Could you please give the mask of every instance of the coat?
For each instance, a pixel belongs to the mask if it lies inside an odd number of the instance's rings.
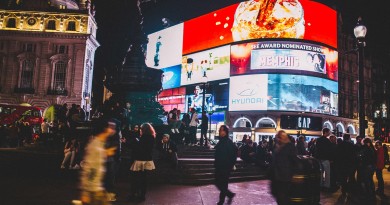
[[[215,158],[214,165],[216,169],[226,169],[231,170],[235,164],[237,160],[237,154],[238,150],[237,148],[231,140],[227,137],[221,137],[219,141],[215,147]]]

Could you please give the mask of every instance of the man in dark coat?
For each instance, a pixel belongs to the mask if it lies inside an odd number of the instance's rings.
[[[331,178],[330,167],[330,161],[332,157],[332,152],[331,154],[332,148],[332,144],[328,138],[329,137],[331,133],[329,128],[325,128],[322,130],[323,134],[321,137],[317,139],[316,143],[316,147],[314,155],[315,159],[316,157],[321,163],[323,168],[323,172],[326,174],[321,174],[322,178],[321,183],[322,181],[321,186],[326,189],[325,190],[329,191],[331,187],[330,188],[331,184],[330,176]]]
[[[226,195],[229,199],[230,203],[235,195],[235,194],[228,189],[228,182],[230,175],[231,171],[232,171],[237,160],[237,155],[238,149],[229,138],[229,129],[226,125],[222,125],[219,130],[219,141],[215,147],[215,159],[214,163],[215,169],[216,185],[220,192],[218,205],[223,205]]]
[[[348,134],[344,134],[343,137],[343,141],[339,144],[337,144],[336,150],[336,154],[335,163],[339,173],[339,179],[340,177],[342,195],[346,197],[346,193],[350,191],[349,188],[349,184],[354,181],[354,173],[356,161],[356,154],[354,146],[351,141],[350,135]]]

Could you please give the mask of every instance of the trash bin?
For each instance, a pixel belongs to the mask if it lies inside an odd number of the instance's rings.
[[[290,204],[311,205],[315,205],[319,204],[320,200],[320,179],[321,181],[320,173],[321,175],[320,166],[320,162],[316,159],[310,156],[306,155],[299,155],[298,158],[299,165],[297,167],[295,173],[293,177],[294,179],[291,187],[290,196]]]

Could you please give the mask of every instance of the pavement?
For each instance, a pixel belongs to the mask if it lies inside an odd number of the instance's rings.
[[[72,205],[71,201],[79,198],[78,181],[78,171],[74,170],[62,170],[59,168],[62,160],[62,155],[30,153],[26,151],[20,152],[18,150],[0,149],[0,205]],[[127,205],[131,204],[152,205],[214,205],[218,200],[218,190],[214,185],[192,186],[176,185],[150,182],[147,193],[146,200],[142,203],[135,203],[126,201],[130,182],[127,170],[129,166],[125,161],[121,166],[121,170],[118,177],[116,186],[117,192],[117,201],[112,205]],[[229,189],[237,194],[232,203],[236,205],[247,205],[256,204],[260,205],[277,204],[270,193],[269,186],[269,180],[258,180],[256,181],[233,183],[229,184]],[[321,199],[320,203],[323,205],[346,204],[367,205],[379,205],[390,204],[390,200],[386,197],[377,197],[376,201],[366,201],[364,197],[364,193],[355,192],[348,200],[340,197],[342,192],[338,191],[334,193],[321,193]],[[385,189],[385,195],[390,197],[390,172],[384,169]]]

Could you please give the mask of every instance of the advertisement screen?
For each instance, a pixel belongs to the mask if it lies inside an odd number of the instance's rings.
[[[268,74],[261,75],[257,74],[258,75],[249,75],[235,76],[230,78],[229,103],[229,111],[234,111],[255,110],[266,110],[267,106]]]
[[[315,1],[307,0],[275,1],[271,2],[264,0],[250,0],[241,2],[210,13],[188,21],[184,22],[183,54],[187,54],[206,49],[235,42],[253,39],[273,38],[303,39],[323,43],[332,47],[337,48],[337,12],[331,8]]]
[[[182,55],[183,35],[183,23],[176,25],[160,31],[153,33],[148,36],[149,41],[147,45],[146,62],[146,66],[153,68],[160,69],[180,64]]]
[[[254,42],[235,45],[231,45],[231,75],[236,75],[258,73],[284,73],[313,75],[326,78],[337,81],[338,79],[338,52],[332,49],[326,47],[308,43],[284,41],[266,41],[264,42]]]
[[[197,53],[188,55],[182,57],[182,66],[181,85],[186,85],[193,84],[210,81],[225,79],[229,78],[230,74],[230,46],[225,46]]]
[[[228,90],[229,88],[229,84],[227,80],[222,81],[218,81],[206,84],[205,101],[205,110],[209,112],[210,111],[218,112],[227,110],[228,106],[229,94]],[[202,113],[203,94],[204,90],[203,85],[193,85],[191,86],[187,86],[186,89],[187,94],[186,97],[186,111],[190,108],[195,108],[198,113]]]
[[[174,108],[176,108],[183,112],[185,109],[185,97],[186,89],[184,88],[174,88],[176,89],[171,89],[163,90],[158,96],[158,102],[163,106],[165,111],[168,112]]]
[[[334,115],[338,115],[338,83],[330,80],[309,76],[296,75],[278,74],[268,74],[268,110],[302,111],[307,112],[320,113]]]
[[[163,72],[163,76],[162,83],[163,89],[166,89],[180,87],[181,73],[181,65],[171,66],[173,67],[164,68],[162,69],[164,73]]]

